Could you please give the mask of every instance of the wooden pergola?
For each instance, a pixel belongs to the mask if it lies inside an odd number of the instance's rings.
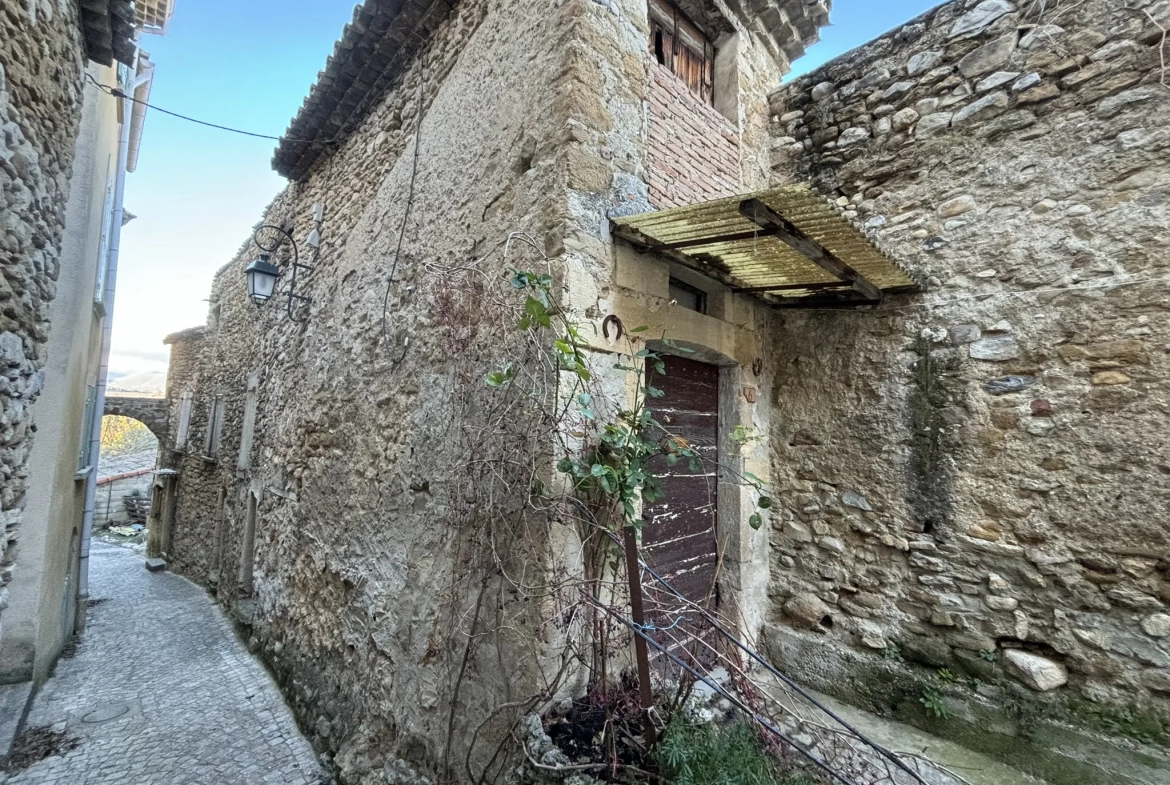
[[[656,253],[723,283],[736,292],[749,293],[779,308],[842,307],[879,304],[886,294],[918,290],[918,284],[906,271],[879,249],[833,205],[804,185],[795,185],[683,207],[611,219],[612,233],[641,249]]]

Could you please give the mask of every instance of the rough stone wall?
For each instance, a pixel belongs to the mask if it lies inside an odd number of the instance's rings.
[[[512,569],[509,559],[546,537],[543,521],[530,539],[521,535],[529,477],[502,502],[478,498],[496,482],[473,458],[490,457],[529,423],[480,432],[497,417],[483,375],[497,366],[512,329],[501,250],[511,232],[525,232],[539,250],[511,251],[510,264],[546,266],[559,276],[557,236],[566,178],[580,176],[563,145],[569,126],[563,56],[550,45],[571,26],[576,5],[558,9],[541,2],[490,3],[471,0],[455,8],[387,95],[343,144],[277,197],[262,220],[290,224],[298,242],[309,232],[312,204],[325,207],[316,270],[298,281],[298,292],[313,301],[290,322],[282,294],[260,309],[246,297],[243,269],[258,251],[248,243],[216,277],[206,335],[173,336],[168,390],[172,444],[181,390],[195,392],[187,453],[171,457],[180,476],[171,565],[198,580],[215,584],[217,595],[246,626],[253,646],[267,660],[316,745],[335,759],[345,782],[373,782],[397,756],[432,774],[466,780],[465,759],[478,775],[507,731],[508,709],[492,714],[498,704],[525,701],[545,688],[539,662],[548,636],[531,600],[492,572]],[[213,463],[200,457],[211,399],[222,393],[226,407],[219,457]],[[258,378],[258,404],[249,469],[237,469],[249,378]],[[258,495],[252,594],[244,597],[249,499]],[[515,520],[482,520],[479,511],[511,505]],[[396,256],[398,233],[409,204],[402,253]]]
[[[28,409],[43,385],[44,347],[49,333],[48,307],[55,294],[61,242],[75,140],[80,120],[82,53],[75,5],[5,0],[0,5],[0,192],[4,201],[0,216],[4,231],[0,246],[0,357],[4,373],[0,378],[0,523],[5,529],[0,541],[0,612],[5,606],[14,558],[12,549],[18,536],[27,485],[27,463],[34,429]]]
[[[647,95],[649,110],[648,180],[650,204],[659,209],[681,206],[735,194],[741,190],[738,144],[738,130],[734,124],[700,99],[680,79],[659,63],[650,61],[650,85]]]
[[[892,300],[872,311],[785,313],[772,337],[770,354],[780,366],[774,388],[773,472],[780,502],[773,535],[773,649],[811,682],[878,704],[897,703],[926,723],[916,688],[893,677],[864,678],[883,655],[996,682],[979,689],[992,702],[1103,725],[1137,738],[1166,740],[1166,697],[1170,692],[1170,534],[1164,523],[1170,491],[1170,444],[1164,424],[1168,402],[1170,299],[1166,296],[1170,181],[1170,97],[1158,50],[1168,21],[1167,3],[1020,4],[989,0],[949,3],[787,85],[772,96],[775,181],[810,180],[929,283],[925,293]],[[794,656],[807,636],[799,628],[824,636],[814,659]]]

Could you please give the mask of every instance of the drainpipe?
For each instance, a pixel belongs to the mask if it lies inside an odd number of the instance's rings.
[[[95,415],[90,436],[90,454],[93,458],[93,465],[86,482],[79,564],[79,573],[75,631],[79,633],[85,631],[89,594],[89,559],[93,525],[96,507],[97,465],[100,454],[101,426],[106,394],[121,231],[124,218],[124,191],[135,103],[123,97],[118,149],[117,174],[104,294],[105,315],[103,320],[101,345],[94,410]],[[152,67],[139,74],[127,92],[133,96],[137,89],[153,77]]]

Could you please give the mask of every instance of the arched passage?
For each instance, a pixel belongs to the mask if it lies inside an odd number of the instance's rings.
[[[117,415],[140,421],[159,439],[165,438],[168,408],[166,398],[130,396],[106,396],[103,415]]]
[[[144,532],[148,513],[152,481],[158,456],[159,440],[148,424],[139,419],[117,414],[103,416],[100,452],[97,470],[94,523],[98,529],[114,527],[114,533],[124,536],[137,536],[137,532]]]

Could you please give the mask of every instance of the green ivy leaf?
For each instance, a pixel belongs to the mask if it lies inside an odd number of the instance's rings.
[[[565,457],[560,459],[556,465],[557,470],[562,473],[568,473],[572,472],[574,465],[572,459]]]
[[[527,274],[518,271],[511,277],[511,284],[516,290],[525,289],[528,285],[529,280]]]
[[[590,469],[591,475],[599,478],[604,475],[605,471],[605,467],[602,465],[597,463],[593,463]]]
[[[643,388],[644,391],[647,396],[655,398],[659,398],[663,397],[665,393],[662,389],[647,385],[647,386]]]
[[[529,295],[525,302],[524,309],[527,314],[535,318],[545,313],[547,309],[545,307],[539,300]]]
[[[749,516],[748,522],[753,530],[757,530],[761,528],[763,521],[762,516],[758,513],[754,513]]]
[[[645,325],[641,325],[630,329],[629,332],[634,333],[639,333],[647,331],[649,327]]]
[[[770,497],[765,496],[761,496],[758,501],[758,507],[762,509],[768,509],[772,507],[772,501]]]

